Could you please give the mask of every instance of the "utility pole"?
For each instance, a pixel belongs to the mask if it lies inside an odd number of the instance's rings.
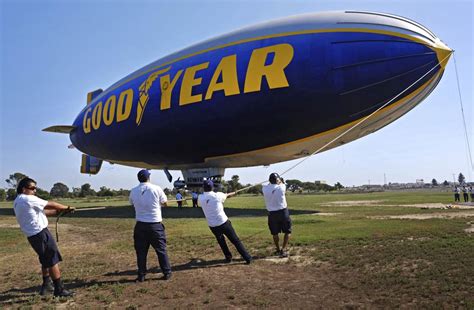
[[[387,184],[386,178],[386,174],[384,172],[384,186],[388,185]]]
[[[451,174],[453,175],[453,185],[455,186],[456,185],[455,174],[456,173]]]

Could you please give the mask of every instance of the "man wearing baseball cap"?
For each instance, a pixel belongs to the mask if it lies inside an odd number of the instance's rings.
[[[210,229],[215,236],[220,246],[225,257],[226,262],[232,262],[232,254],[227,245],[224,235],[227,237],[236,248],[247,264],[251,264],[252,258],[251,256],[247,251],[238,237],[234,230],[231,222],[225,214],[223,204],[226,199],[235,195],[237,193],[233,192],[226,194],[222,192],[212,192],[214,185],[211,179],[204,180],[203,185],[204,192],[198,198],[199,205],[203,210]]]
[[[129,199],[130,203],[134,206],[136,215],[136,224],[134,230],[134,245],[136,252],[137,260],[138,274],[136,282],[144,282],[147,270],[147,255],[150,245],[155,249],[161,270],[164,275],[162,279],[167,280],[171,278],[171,269],[169,260],[167,255],[165,227],[162,223],[161,207],[167,207],[167,198],[162,189],[158,186],[150,183],[150,174],[149,170],[143,169],[138,172],[138,179],[140,184],[131,190]]]
[[[261,188],[264,196],[267,212],[268,210],[268,225],[276,247],[276,253],[282,257],[288,257],[287,247],[291,233],[291,218],[290,218],[285,195],[286,187],[281,177],[276,173],[271,173],[269,177],[269,183]],[[282,246],[280,249],[279,240],[279,233],[284,233],[284,237]]]

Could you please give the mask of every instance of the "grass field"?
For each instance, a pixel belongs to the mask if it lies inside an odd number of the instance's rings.
[[[0,308],[67,306],[73,308],[91,308],[104,307],[133,309],[151,307],[178,308],[398,308],[451,308],[474,309],[474,234],[464,231],[474,225],[474,209],[447,209],[425,208],[423,204],[452,203],[451,193],[421,192],[383,192],[363,194],[289,195],[288,200],[293,226],[289,260],[272,257],[274,251],[268,230],[262,196],[237,197],[225,201],[226,212],[243,243],[255,258],[253,265],[244,265],[233,247],[231,248],[237,260],[230,264],[224,264],[222,254],[199,209],[170,207],[162,211],[168,237],[168,251],[173,269],[173,278],[169,281],[159,281],[156,256],[151,250],[148,257],[148,265],[151,270],[146,282],[138,284],[134,283],[136,269],[132,235],[134,223],[134,212],[125,199],[62,201],[79,208],[102,206],[106,209],[85,210],[60,219],[60,246],[64,261],[61,265],[66,286],[77,293],[70,301],[37,296],[41,280],[36,256],[17,226],[10,203],[0,203]],[[55,219],[51,218],[49,226],[54,235]],[[389,218],[404,215],[414,219]],[[422,214],[428,219],[416,219]]]

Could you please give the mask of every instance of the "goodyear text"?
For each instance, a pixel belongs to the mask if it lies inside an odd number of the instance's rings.
[[[159,87],[161,94],[159,105],[160,110],[169,110],[172,106],[172,94],[179,94],[178,106],[184,106],[201,102],[205,100],[211,100],[216,92],[222,92],[226,96],[231,96],[260,91],[264,77],[270,89],[290,87],[284,70],[292,61],[295,52],[291,44],[285,43],[254,49],[248,62],[243,85],[239,85],[237,67],[238,58],[236,53],[220,58],[208,84],[203,84],[203,80],[198,73],[208,70],[210,62],[204,62],[177,71],[173,74],[169,73],[171,66],[151,73],[136,91],[131,88],[122,91],[119,96],[112,95],[85,110],[83,121],[83,131],[87,134],[104,126],[108,126],[125,121],[130,117],[134,100],[137,100],[135,123],[140,125],[150,97],[148,92],[155,87]],[[199,85],[205,86],[206,92],[196,94],[195,87]],[[268,64],[269,55],[273,56],[272,62]]]

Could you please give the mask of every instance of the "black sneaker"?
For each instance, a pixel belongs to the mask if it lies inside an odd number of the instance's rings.
[[[226,264],[227,263],[231,263],[232,261],[232,256],[226,256],[225,259]]]
[[[46,295],[48,293],[52,293],[54,290],[54,288],[51,281],[47,282],[44,282],[41,287],[39,293],[42,296]]]
[[[166,273],[162,278],[162,280],[169,280],[172,276],[172,274],[170,273]]]
[[[281,256],[282,252],[282,250],[279,250],[279,249],[275,251],[274,254],[276,256]]]
[[[249,259],[245,261],[245,265],[246,263],[248,265],[252,263],[252,259]]]
[[[145,275],[138,275],[136,279],[135,278],[135,282],[144,282],[145,280]]]
[[[75,294],[71,291],[69,291],[65,289],[60,290],[62,291],[55,291],[54,294],[55,297],[71,297]]]
[[[282,258],[286,258],[290,255],[289,254],[287,250],[281,250],[281,252],[280,257]]]

